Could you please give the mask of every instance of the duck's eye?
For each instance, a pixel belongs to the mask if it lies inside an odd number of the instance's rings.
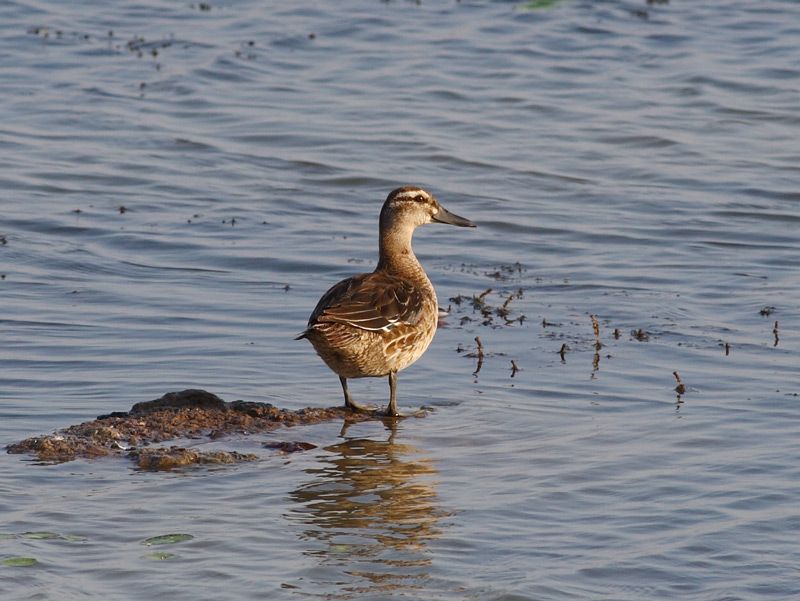
[[[424,201],[424,197],[422,195],[418,195],[415,197],[415,201],[419,202],[423,202]]]

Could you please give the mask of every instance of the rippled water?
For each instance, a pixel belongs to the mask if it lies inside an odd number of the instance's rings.
[[[796,2],[664,2],[624,1],[263,3],[86,2],[5,2],[0,9],[0,445],[189,387],[292,408],[341,403],[339,384],[306,343],[292,341],[326,286],[375,264],[377,212],[389,189],[405,183],[424,184],[450,209],[479,223],[477,231],[429,226],[416,233],[415,247],[451,314],[425,357],[400,376],[400,407],[433,406],[434,414],[397,424],[330,424],[212,443],[262,455],[257,464],[169,473],[140,473],[118,458],[41,467],[17,455],[0,455],[0,558],[34,557],[36,567],[0,566],[2,599],[485,599],[501,601],[588,599],[783,600],[800,596],[800,405],[800,278],[796,267],[800,250],[800,68],[797,61],[800,9]],[[192,540],[162,547],[174,557],[156,562],[144,539],[173,532],[192,534]],[[275,439],[312,441],[318,449],[286,456],[261,448],[262,441]],[[356,399],[386,402],[385,380],[354,381]],[[486,320],[469,300],[489,288],[486,304],[509,311]],[[598,316],[603,347],[597,352],[590,315]],[[487,354],[476,376],[475,335]],[[688,389],[678,397],[674,370]]]

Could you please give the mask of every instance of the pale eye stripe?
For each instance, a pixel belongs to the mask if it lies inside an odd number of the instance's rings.
[[[431,197],[423,190],[419,189],[417,190],[412,190],[406,191],[400,194],[395,198],[400,199],[409,199],[413,200],[418,196],[422,196],[427,199]]]

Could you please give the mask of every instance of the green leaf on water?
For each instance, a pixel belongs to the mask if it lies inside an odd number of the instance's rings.
[[[69,542],[84,542],[88,540],[87,537],[76,535],[63,535],[63,539]]]
[[[25,532],[21,534],[21,536],[28,539],[37,540],[50,540],[63,538],[60,534],[52,532],[46,531],[35,531],[33,532]]]
[[[12,557],[7,559],[3,560],[3,565],[10,567],[30,567],[38,564],[38,562],[35,558],[27,557]]]
[[[175,554],[167,552],[152,552],[141,557],[146,560],[159,561],[167,560],[175,558],[176,556]]]
[[[549,8],[556,4],[561,0],[531,0],[522,6],[529,10],[534,10],[538,9]]]
[[[174,533],[173,534],[169,534],[152,537],[142,541],[142,544],[149,546],[153,546],[173,544],[184,542],[194,538],[191,534]]]

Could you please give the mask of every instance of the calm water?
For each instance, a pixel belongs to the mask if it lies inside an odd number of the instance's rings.
[[[416,233],[416,249],[451,314],[425,357],[400,376],[400,407],[433,406],[435,413],[388,430],[381,424],[330,424],[212,443],[262,455],[257,464],[169,473],[140,473],[116,458],[43,467],[19,456],[0,454],[0,558],[34,557],[39,565],[22,569],[0,565],[0,595],[4,600],[303,599],[547,600],[783,600],[800,596],[800,241],[800,62],[800,4],[788,1],[648,3],[641,1],[264,3],[251,0],[199,3],[148,0],[124,3],[11,1],[0,8],[0,445],[189,387],[203,387],[229,399],[261,400],[292,408],[341,403],[338,381],[305,343],[293,341],[323,289],[341,278],[374,266],[378,208],[389,190],[405,182],[425,185],[451,210],[479,223],[477,230],[429,226]],[[447,299],[487,290],[486,303],[510,312],[486,325],[468,301],[458,306]],[[351,385],[357,400],[385,403],[387,382],[367,379]],[[273,439],[312,441],[316,450],[284,457],[260,446]],[[195,537],[180,544],[148,549],[145,538],[178,531]],[[598,315],[603,349],[595,353],[591,314]],[[475,338],[480,337],[487,357],[476,376]],[[678,371],[688,390],[676,399],[674,371]],[[175,556],[160,562],[147,557],[161,548]]]

